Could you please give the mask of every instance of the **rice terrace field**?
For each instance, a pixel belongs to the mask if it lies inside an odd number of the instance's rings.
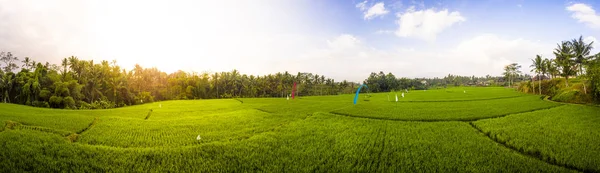
[[[524,94],[507,88],[465,87],[422,91],[411,91],[402,98],[399,93],[361,94],[357,105],[352,104],[354,95],[310,96],[287,100],[283,98],[255,98],[165,101],[113,109],[95,110],[69,110],[38,108],[13,104],[0,104],[0,172],[58,172],[68,170],[75,172],[324,172],[600,172],[600,107],[558,103],[545,100],[537,95]],[[399,101],[395,103],[395,94],[399,95]]]

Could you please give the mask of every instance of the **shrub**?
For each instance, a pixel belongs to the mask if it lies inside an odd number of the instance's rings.
[[[44,89],[40,91],[39,96],[39,97],[45,101],[48,101],[50,96],[51,96],[51,92],[49,90],[45,89]]]
[[[82,101],[77,101],[77,104],[80,110],[81,109],[92,109],[92,107],[89,103]]]
[[[592,97],[596,102],[600,102],[600,58],[596,58],[596,60],[595,61],[591,61],[589,66],[587,69],[587,74],[589,78],[590,88],[590,94]]]
[[[37,107],[41,107],[48,108],[49,106],[48,102],[44,101],[33,101],[32,104],[32,106]]]
[[[141,92],[136,96],[134,98],[136,103],[138,104],[149,103],[154,101],[154,96],[152,96],[150,92]]]
[[[51,96],[49,100],[49,105],[53,108],[62,108],[63,106],[62,107],[62,102],[63,98],[58,96]]]
[[[588,103],[592,100],[591,99],[589,96],[590,95],[586,95],[581,91],[577,89],[565,89],[558,94],[553,97],[552,96],[552,100],[556,101],[572,103]]]
[[[63,102],[64,108],[75,109],[76,109],[75,101],[72,97],[68,96],[63,98]]]

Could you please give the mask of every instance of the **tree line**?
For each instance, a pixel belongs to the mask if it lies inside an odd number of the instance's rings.
[[[368,90],[372,92],[385,92],[405,90],[421,90],[443,88],[458,86],[504,86],[507,82],[507,78],[500,76],[493,76],[487,75],[483,77],[454,75],[450,74],[442,78],[437,77],[431,78],[414,78],[412,79],[404,77],[398,78],[393,74],[381,71],[378,73],[371,73],[367,79],[363,83],[368,84]],[[526,74],[514,74],[514,81],[522,81],[527,80],[531,77]]]
[[[325,95],[351,93],[359,85],[355,82],[342,81],[337,82],[322,75],[307,73],[298,73],[294,75],[287,72],[259,76],[242,74],[235,69],[229,72],[201,73],[179,71],[168,74],[155,68],[144,68],[137,64],[132,70],[126,70],[117,65],[116,61],[109,62],[105,60],[97,63],[92,60],[82,60],[73,56],[63,59],[60,65],[37,62],[27,57],[21,60],[9,52],[1,52],[0,57],[1,64],[0,77],[0,98],[2,102],[29,105],[40,107],[83,109],[111,108],[163,100],[194,99],[230,98],[243,97],[284,97],[290,93],[294,81],[298,86],[297,95],[303,96],[314,95]]]
[[[0,59],[0,100],[5,103],[12,103],[43,107],[77,109],[89,109],[112,108],[165,100],[196,99],[235,98],[260,97],[285,97],[290,94],[294,82],[297,83],[297,96],[348,94],[355,92],[361,83],[343,80],[339,82],[320,74],[304,73],[291,74],[284,72],[259,76],[242,74],[236,70],[212,73],[205,72],[201,73],[180,71],[168,74],[155,68],[145,68],[136,64],[132,70],[127,70],[119,66],[115,60],[109,62],[105,60],[98,63],[91,60],[83,60],[73,56],[62,59],[61,64],[40,63],[26,56],[22,61],[10,52],[0,52]],[[504,82],[504,78],[488,76],[482,77],[449,75],[443,78],[398,78],[390,73],[372,73],[363,83],[369,85],[368,89],[362,92],[385,92],[408,89],[423,89],[453,86],[475,85],[484,86],[497,85]]]

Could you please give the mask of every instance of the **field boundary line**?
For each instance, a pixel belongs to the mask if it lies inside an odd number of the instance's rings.
[[[237,98],[234,98],[234,100],[236,100],[243,104],[244,103],[241,99]]]
[[[493,100],[497,100],[515,98],[521,97],[525,97],[528,95],[521,95],[517,96],[512,96],[500,97],[490,98],[474,99],[466,100],[466,99],[448,100],[416,100],[402,101],[398,101],[399,103],[404,102],[425,102],[461,102],[478,101]],[[390,102],[392,102],[391,100]]]
[[[481,134],[485,136],[492,141],[506,148],[522,155],[528,157],[544,162],[548,164],[556,166],[575,171],[582,172],[598,172],[594,170],[592,170],[582,169],[575,166],[563,163],[559,163],[556,159],[545,156],[540,153],[535,153],[527,152],[514,146],[507,144],[507,142],[498,140],[497,138],[491,136],[491,133],[487,132],[489,133],[484,132],[481,128],[478,127],[472,122],[467,123],[473,128],[479,132]],[[549,159],[544,159],[546,158],[551,158]]]
[[[30,130],[42,132],[55,134],[59,135],[63,137],[67,136],[73,132],[66,130],[55,129],[47,127],[30,125],[27,125],[20,122],[9,120],[7,120],[4,127],[0,130],[0,132],[11,130]]]
[[[95,127],[95,125],[99,119],[98,117],[95,117],[93,121],[88,125],[89,126],[85,128],[76,132],[76,134],[81,134],[92,128],[94,125]]]
[[[272,114],[275,112],[268,111],[261,108],[253,108],[256,110],[266,113]]]
[[[558,106],[554,106],[548,107],[535,109],[518,112],[511,113],[498,115],[499,116],[485,117],[466,118],[450,119],[405,119],[397,118],[379,117],[375,117],[359,115],[355,115],[346,113],[332,112],[327,112],[336,115],[343,116],[357,118],[371,119],[378,120],[399,121],[412,122],[468,122],[481,120],[488,119],[501,118],[512,115],[532,112],[549,109],[556,108],[562,106],[566,106],[564,105],[556,105]]]
[[[600,107],[600,105],[588,103],[589,104],[575,103],[561,102],[548,99],[551,97],[549,96],[545,96],[542,100],[555,103],[569,105],[587,106]]]
[[[151,114],[153,111],[151,108],[144,120],[148,120],[150,118]]]

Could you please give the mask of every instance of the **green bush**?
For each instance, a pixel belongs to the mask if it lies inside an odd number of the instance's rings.
[[[72,109],[76,109],[75,101],[72,97],[68,96],[63,98],[63,102],[64,108]]]
[[[134,98],[136,103],[138,104],[149,103],[154,101],[154,96],[149,92],[141,92],[136,96]]]
[[[78,108],[81,109],[92,109],[92,107],[89,103],[82,101],[77,101]]]
[[[587,74],[589,79],[590,87],[590,94],[592,97],[596,102],[600,102],[600,58],[598,58],[594,61],[591,61],[589,66],[587,69]]]
[[[584,94],[583,91],[581,91],[577,89],[565,89],[558,94],[553,97],[552,96],[552,100],[561,102],[576,103],[587,103],[591,102],[591,98],[587,95]]]
[[[554,79],[542,81],[542,87],[541,85],[542,90],[542,94],[546,95],[553,96],[557,94],[561,91],[561,89],[565,87],[565,79],[563,78],[554,78]]]
[[[41,107],[48,108],[49,106],[48,102],[42,101],[33,101],[32,104],[32,106],[37,107]]]
[[[39,96],[39,97],[45,101],[48,101],[50,96],[51,96],[51,92],[48,90],[44,89],[40,91]]]
[[[63,107],[62,102],[63,98],[58,96],[51,96],[49,100],[49,105],[53,108],[61,108]]]

